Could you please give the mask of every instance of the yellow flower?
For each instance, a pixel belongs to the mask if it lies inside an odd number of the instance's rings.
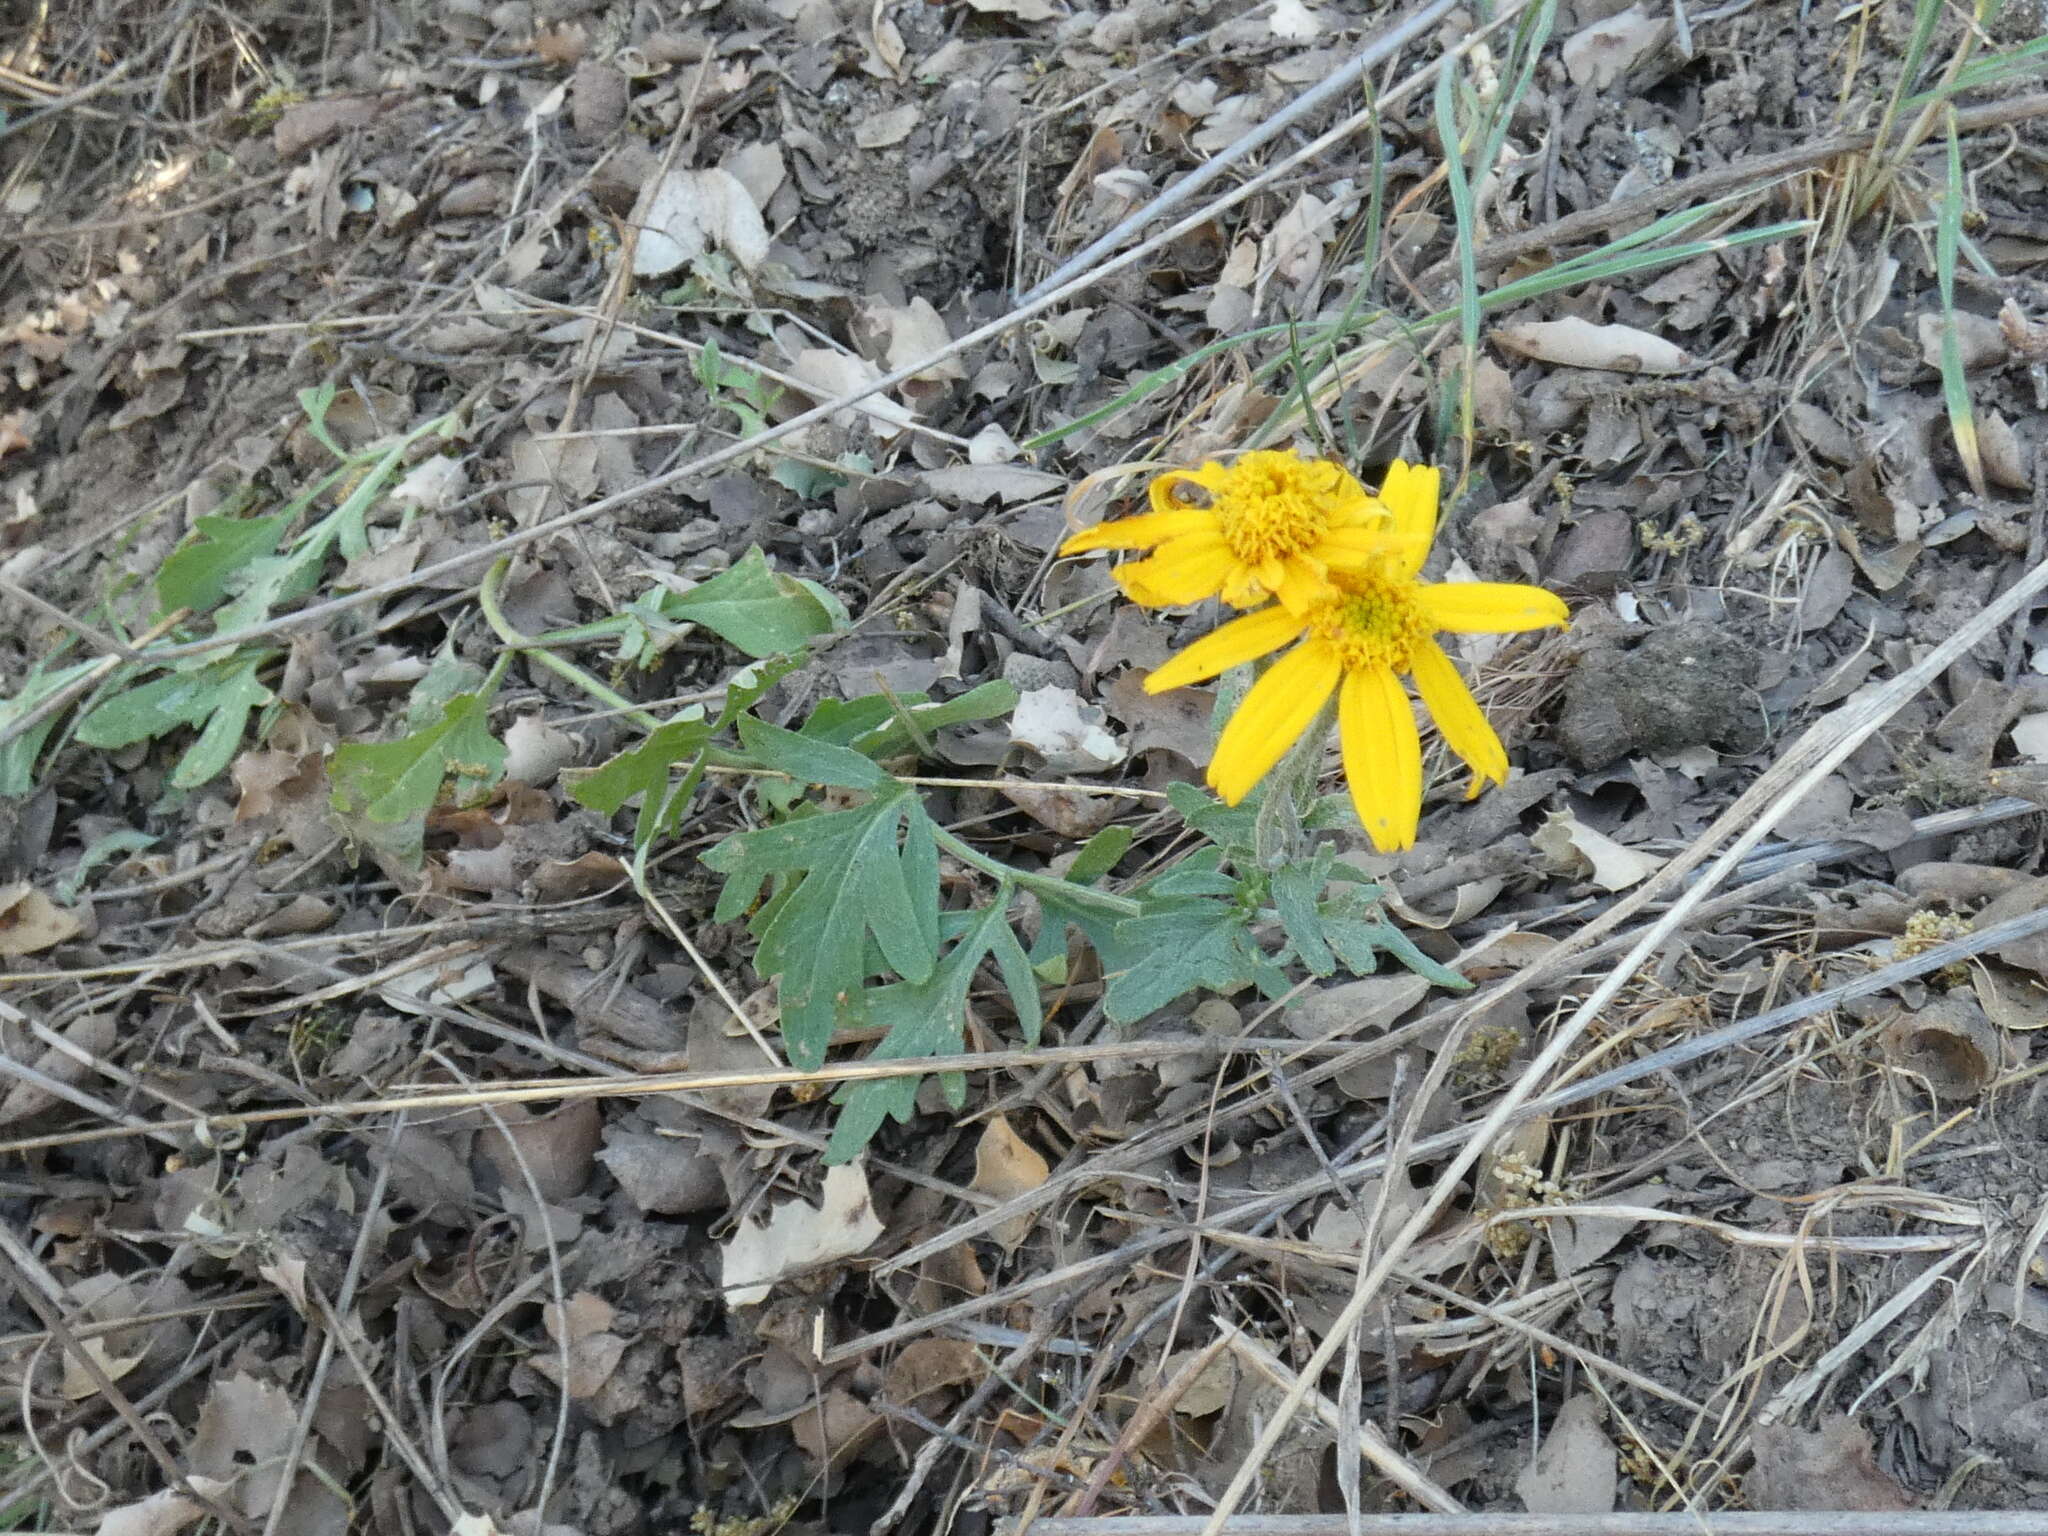
[[[1297,643],[1259,678],[1224,729],[1208,773],[1209,782],[1227,803],[1237,805],[1315,721],[1334,692],[1344,767],[1357,813],[1376,847],[1387,853],[1413,846],[1423,787],[1419,734],[1402,678],[1410,678],[1448,746],[1473,769],[1472,797],[1487,783],[1504,784],[1509,764],[1502,744],[1434,633],[1517,632],[1566,624],[1568,614],[1560,598],[1538,587],[1499,583],[1425,583],[1417,580],[1437,516],[1438,470],[1396,463],[1389,471],[1379,495],[1391,517],[1395,543],[1361,568],[1331,572],[1335,594],[1297,613],[1275,606],[1231,621],[1186,649],[1145,679],[1149,693],[1182,687]]]
[[[1217,596],[1236,608],[1251,608],[1273,596],[1294,613],[1336,596],[1329,579],[1331,571],[1362,568],[1386,545],[1390,519],[1384,509],[1342,465],[1279,451],[1252,451],[1227,466],[1213,460],[1192,471],[1174,470],[1155,478],[1148,489],[1152,512],[1103,524],[1071,537],[1061,548],[1062,556],[1103,549],[1152,549],[1150,557],[1119,566],[1114,576],[1131,600],[1147,606],[1180,606]],[[1206,506],[1183,499],[1185,486],[1206,494]]]

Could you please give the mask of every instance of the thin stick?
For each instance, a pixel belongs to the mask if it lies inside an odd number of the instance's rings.
[[[1130,215],[1060,265],[1054,272],[1021,296],[1020,303],[1029,303],[1069,281],[1159,216],[1179,206],[1229,168],[1355,85],[1366,70],[1389,58],[1450,12],[1457,0],[1433,0],[1385,32],[1310,89]]]
[[[1464,1506],[1431,1478],[1408,1462],[1374,1423],[1361,1419],[1357,1424],[1356,1452],[1412,1497],[1441,1515],[1463,1515]],[[1274,1353],[1229,1322],[1218,1320],[1225,1331],[1220,1340],[1269,1382],[1288,1392],[1297,1387],[1299,1379]],[[1337,1404],[1319,1391],[1310,1391],[1306,1397],[1324,1424],[1344,1440],[1344,1418]]]
[[[1817,722],[1706,831],[1690,851],[1667,866],[1666,878],[1680,877],[1732,833],[1736,834],[1708,873],[1674,902],[1568,1018],[1440,1172],[1431,1189],[1377,1262],[1361,1270],[1355,1291],[1303,1369],[1298,1389],[1285,1397],[1224,1492],[1204,1529],[1205,1536],[1220,1536],[1302,1404],[1407,1250],[1424,1236],[1482,1154],[1537,1095],[1538,1086],[1554,1073],[1639,968],[1653,956],[1788,810],[1872,736],[1881,725],[1981,639],[2033,604],[2048,582],[2048,560],[2026,573],[2005,595],[1979,611],[1916,664],[1863,700],[1853,699]]]
[[[1750,158],[1658,186],[1625,199],[1582,210],[1540,227],[1497,238],[1478,250],[1475,263],[1482,269],[1499,267],[1526,255],[1577,242],[1639,218],[1648,218],[1668,208],[1706,203],[1730,192],[1761,188],[1765,183],[1815,167],[1842,155],[1868,150],[1877,143],[1874,131],[1840,134],[1775,154]],[[1957,112],[1957,132],[1964,133],[2020,122],[2048,114],[2048,93],[2037,93]],[[1417,284],[1425,289],[1450,273],[1448,260],[1427,271]]]

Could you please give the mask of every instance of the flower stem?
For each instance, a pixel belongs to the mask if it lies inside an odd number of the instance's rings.
[[[1333,696],[1269,776],[1265,796],[1255,826],[1255,855],[1260,868],[1270,872],[1298,861],[1307,851],[1303,824],[1316,799],[1325,747],[1337,713]]]

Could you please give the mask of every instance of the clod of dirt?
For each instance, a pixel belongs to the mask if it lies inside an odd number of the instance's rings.
[[[1661,755],[1700,745],[1742,745],[1752,742],[1762,725],[1753,692],[1758,670],[1754,651],[1739,639],[1699,623],[1681,623],[1658,629],[1627,654],[1603,644],[1585,653],[1566,689],[1565,704],[1554,734],[1570,760],[1581,770],[1594,771],[1633,753]]]

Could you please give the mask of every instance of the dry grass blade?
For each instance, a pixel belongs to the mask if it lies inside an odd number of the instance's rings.
[[[1996,601],[1981,610],[1913,666],[1863,699],[1851,700],[1813,726],[1681,856],[1673,860],[1641,893],[1677,880],[1707,860],[1723,839],[1733,837],[1705,877],[1677,898],[1557,1031],[1439,1174],[1430,1191],[1379,1260],[1361,1269],[1353,1296],[1303,1369],[1300,1387],[1287,1396],[1204,1526],[1205,1536],[1218,1536],[1246,1495],[1261,1463],[1281,1438],[1309,1388],[1327,1368],[1407,1249],[1421,1239],[1485,1148],[1513,1120],[1632,977],[1802,795],[1809,792],[1911,698],[1981,640],[2030,607],[2048,584],[2048,561],[2033,568]],[[1444,1051],[1431,1072],[1447,1071],[1450,1052]]]
[[[1071,257],[1019,298],[1026,304],[1083,274],[1093,263],[1160,216],[1188,201],[1194,194],[1237,163],[1362,82],[1367,70],[1396,54],[1451,11],[1456,0],[1432,0],[1399,21],[1318,83],[1178,181]]]

